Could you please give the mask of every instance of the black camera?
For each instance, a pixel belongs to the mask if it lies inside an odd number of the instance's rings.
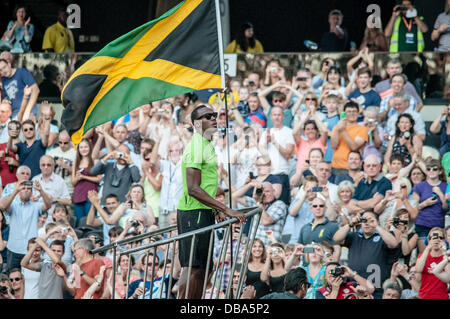
[[[263,192],[263,189],[261,188],[257,188],[255,192],[256,194],[256,195],[260,196]]]
[[[0,294],[7,294],[8,292],[8,288],[5,286],[0,286]]]
[[[33,182],[31,181],[24,181],[23,184],[25,186],[33,186]]]
[[[131,226],[136,228],[137,227],[139,226],[139,222],[135,220],[131,220]]]
[[[345,270],[341,267],[337,267],[335,268],[330,270],[330,274],[334,276],[334,277],[338,277],[344,274],[345,272]]]
[[[254,81],[250,81],[248,82],[249,86],[254,86],[255,84],[255,82]]]
[[[439,233],[432,233],[431,238],[432,239],[439,239],[440,237]]]
[[[297,77],[297,81],[305,81],[308,79],[305,77]]]
[[[249,176],[250,180],[254,179],[255,178],[253,172],[249,172]]]
[[[366,223],[367,221],[368,220],[364,217],[361,217],[360,220],[361,223]]]
[[[404,6],[400,6],[398,7],[397,7],[395,11],[397,12],[398,11],[407,11],[408,9],[408,8]]]
[[[393,224],[396,228],[400,223],[400,218],[398,217],[393,217]]]

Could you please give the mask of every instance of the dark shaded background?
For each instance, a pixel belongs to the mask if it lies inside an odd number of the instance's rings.
[[[328,12],[338,7],[344,15],[343,26],[349,31],[350,37],[359,47],[364,32],[366,20],[369,15],[366,11],[367,6],[372,3],[380,4],[383,26],[387,24],[396,0],[243,0],[230,0],[231,39],[233,39],[241,24],[246,21],[250,21],[254,24],[256,36],[262,43],[266,52],[291,52],[306,51],[303,42],[306,38],[319,43],[322,34],[328,30]],[[46,28],[55,22],[58,5],[66,6],[71,3],[77,3],[81,8],[81,29],[73,29],[76,40],[76,51],[81,52],[96,52],[108,43],[121,35],[146,22],[153,19],[179,2],[179,0],[130,0],[122,1],[100,0],[78,0],[74,1],[56,0],[0,0],[0,31],[2,36],[12,16],[12,12],[16,3],[25,3],[30,9],[32,22],[35,26],[35,34],[32,44],[33,51],[41,51],[42,38]],[[424,16],[426,22],[430,30],[425,36],[427,52],[433,50],[433,44],[430,39],[431,30],[438,14],[443,11],[446,0],[415,0],[420,15]],[[78,43],[78,35],[99,35],[99,42]]]

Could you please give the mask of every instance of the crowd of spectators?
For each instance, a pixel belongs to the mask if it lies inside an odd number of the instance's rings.
[[[233,225],[233,233],[257,231],[245,276],[246,298],[272,297],[285,291],[311,299],[448,298],[450,229],[446,221],[450,197],[447,179],[450,168],[448,158],[450,105],[444,107],[428,131],[421,115],[424,95],[404,72],[400,60],[392,59],[386,63],[385,79],[376,73],[368,49],[362,48],[344,72],[335,60],[325,56],[317,73],[302,65],[290,76],[278,59],[268,60],[263,71],[249,70],[241,77],[227,78],[227,93],[210,91],[184,94],[140,106],[122,117],[89,130],[78,145],[73,145],[69,135],[60,124],[53,105],[43,100],[38,111],[37,102],[42,90],[27,68],[16,68],[11,53],[0,54],[1,98],[0,109],[0,227],[0,299],[111,298],[113,290],[116,298],[176,298],[180,269],[177,247],[159,247],[155,254],[121,254],[120,250],[147,244],[150,239],[138,240],[119,248],[116,258],[118,272],[113,274],[113,253],[92,254],[94,248],[175,224],[178,201],[182,192],[181,160],[184,149],[194,134],[189,115],[197,105],[208,104],[215,112],[218,128],[212,139],[218,160],[219,188],[216,197],[234,208],[263,207],[258,229],[249,229],[248,225]],[[222,298],[228,285],[236,292],[235,274],[231,274],[232,255],[224,259],[225,270],[220,291],[207,284],[207,296]],[[297,288],[286,288],[286,279],[296,267],[304,269],[308,281]],[[429,134],[441,135],[439,149],[424,144]],[[31,24],[19,7],[16,25]],[[214,262],[218,265],[221,240],[216,240]],[[48,89],[54,76],[48,69]],[[233,234],[233,246],[239,239]],[[242,254],[242,246],[233,253]]]

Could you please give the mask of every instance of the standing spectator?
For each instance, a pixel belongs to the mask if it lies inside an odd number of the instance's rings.
[[[105,245],[109,244],[112,240],[109,235],[110,230],[115,227],[116,222],[111,219],[113,212],[120,206],[120,202],[116,194],[110,194],[106,196],[105,201],[105,207],[100,206],[100,199],[96,191],[92,190],[88,192],[88,198],[92,205],[86,220],[86,224],[89,226],[96,227],[102,226],[104,243]],[[95,211],[97,211],[100,218],[95,217]]]
[[[328,220],[325,214],[327,209],[327,205],[326,201],[319,197],[317,197],[312,200],[311,207],[311,211],[315,218],[309,223],[303,226],[300,231],[298,238],[298,243],[303,245],[307,245],[313,243],[319,243],[323,241],[331,241],[334,247],[334,258],[339,261],[340,251],[340,247],[337,243],[332,242],[333,237],[339,227],[334,223]]]
[[[59,98],[61,94],[60,86],[58,86],[59,74],[59,70],[57,66],[49,64],[44,67],[43,72],[44,79],[39,85],[40,92],[40,96],[46,98]]]
[[[445,52],[450,51],[450,2],[447,0],[446,3],[444,12],[440,13],[437,18],[434,25],[434,29],[431,34],[431,41],[435,41],[439,40],[439,44],[438,51]]]
[[[269,290],[271,293],[276,292],[282,292],[284,287],[284,281],[287,271],[285,267],[286,265],[285,251],[282,245],[278,243],[271,243],[266,253],[267,255],[266,261],[260,277],[261,281],[266,283],[269,287]]]
[[[10,21],[8,24],[7,29],[5,33],[5,40],[9,42],[12,47],[10,53],[26,53],[31,52],[31,48],[30,44],[32,40],[34,33],[34,25],[30,23],[31,19],[28,14],[27,9],[24,5],[17,4],[14,10],[14,15],[15,21]]]
[[[52,157],[55,161],[55,173],[60,176],[65,180],[68,191],[72,198],[74,191],[74,187],[71,181],[73,165],[75,161],[77,154],[77,150],[73,146],[70,136],[66,130],[64,130],[59,133],[58,138],[58,146],[50,150],[47,154]]]
[[[446,153],[450,151],[450,134],[448,134],[448,128],[450,127],[449,123],[450,117],[450,104],[443,108],[441,112],[438,116],[433,122],[430,127],[430,132],[434,134],[440,134],[440,154],[442,157]]]
[[[88,215],[92,203],[88,200],[88,192],[92,190],[97,191],[98,189],[98,185],[102,178],[101,174],[94,176],[90,172],[94,164],[92,156],[92,146],[89,140],[83,138],[76,148],[76,155],[71,176],[72,185],[74,186],[73,198],[75,215],[77,219],[76,226],[80,225],[80,220]]]
[[[20,268],[15,268],[10,270],[9,274],[9,278],[11,283],[11,287],[14,292],[14,298],[17,299],[24,299],[24,289],[25,291],[24,283],[24,279],[22,274]]]
[[[355,190],[354,184],[350,180],[345,180],[340,182],[338,186],[337,193],[338,198],[337,202],[332,205],[327,212],[328,219],[329,218],[337,221],[339,225],[348,224],[351,218],[358,213],[362,211],[362,209],[356,206],[355,201],[351,199],[354,194]]]
[[[265,130],[260,139],[260,149],[266,150],[271,160],[272,166],[272,174],[279,176],[284,189],[289,189],[289,160],[290,160],[295,146],[295,142],[292,133],[292,129],[283,125],[283,120],[284,116],[282,107],[278,106],[274,106],[271,111],[271,117],[274,124],[274,128]],[[280,199],[284,201],[287,206],[290,201],[289,197],[283,194]]]
[[[380,226],[378,222],[377,216],[374,212],[366,211],[361,217],[355,216],[351,219],[350,223],[343,226],[335,233],[333,240],[342,245],[348,248],[348,263],[349,267],[356,270],[357,274],[369,281],[369,277],[373,280],[375,288],[374,298],[379,299],[382,294],[381,284],[390,276],[391,266],[389,257],[392,250],[397,248],[398,243],[394,236]],[[350,233],[350,228],[361,223],[361,230],[358,232],[354,231]]]
[[[356,151],[349,151],[347,159],[348,173],[344,175],[336,175],[334,182],[337,186],[343,181],[350,181],[354,185],[355,189],[364,176],[364,174],[361,169],[362,169],[362,162],[363,160],[360,152]]]
[[[382,299],[400,299],[400,298],[402,294],[402,290],[400,286],[394,283],[389,283],[385,285],[383,291]]]
[[[115,283],[115,299],[125,299],[129,284],[135,281],[139,280],[139,274],[134,267],[135,263],[133,255],[124,254],[120,254],[117,260],[117,264],[118,270],[116,274],[112,274],[116,276]],[[110,285],[112,286],[112,281],[113,277],[111,275],[111,281]],[[129,273],[129,264],[132,268]],[[131,258],[131,261],[128,259]]]
[[[45,133],[42,137],[42,139],[36,139],[36,135],[34,122],[31,120],[27,120],[22,123],[22,131],[25,138],[25,142],[12,143],[16,137],[11,136],[8,142],[8,149],[14,153],[19,154],[19,166],[26,165],[31,169],[31,178],[41,173],[41,170],[36,159],[40,159],[45,153],[48,141],[50,127],[50,123],[47,119],[45,120],[46,126]]]
[[[20,120],[27,120],[30,114],[31,113],[36,116],[37,110],[36,102],[40,91],[36,82],[30,72],[24,68],[13,68],[10,62],[0,58],[0,74],[2,82],[2,90],[3,96],[12,102],[12,118],[16,117]],[[30,95],[25,95],[25,89],[28,85],[27,92],[31,90]],[[21,103],[26,99],[28,103]]]
[[[19,121],[14,120],[8,122],[7,127],[7,138],[5,142],[0,144],[0,154],[2,155],[0,161],[0,167],[1,184],[3,188],[10,183],[16,182],[17,178],[16,174],[19,163],[17,154],[14,153],[8,149],[8,141],[10,137],[14,143],[20,142],[19,137],[18,139],[21,128],[21,125]]]
[[[362,151],[362,157],[365,158],[370,154],[374,154],[381,159],[382,155],[380,149],[382,147],[384,140],[384,129],[382,125],[378,125],[377,119],[379,107],[373,106],[368,106],[364,111],[364,116],[362,124],[367,127],[369,141],[365,145]]]
[[[141,179],[141,183],[143,186],[143,192],[145,197],[145,201],[146,205],[150,208],[157,222],[159,217],[159,205],[161,197],[161,189],[164,178],[160,171],[159,163],[155,163],[151,162],[151,154],[148,152],[144,152],[144,160],[142,166],[143,175]],[[159,143],[155,144],[155,149],[158,144]]]
[[[73,53],[75,49],[74,37],[71,30],[67,26],[68,13],[66,12],[65,8],[61,7],[58,11],[57,22],[51,26],[48,27],[45,32],[42,45],[42,49],[46,52],[65,53]]]
[[[40,272],[28,269],[26,266],[22,266],[23,262],[21,260],[22,272],[24,279],[25,286],[24,299],[39,299],[39,284]],[[27,252],[27,256],[31,251],[31,258],[29,259],[29,263],[37,263],[42,262],[41,255],[43,251],[42,247],[36,245],[36,238],[32,238],[28,241]]]
[[[433,268],[440,264],[444,258],[444,254],[448,259],[448,254],[446,250],[441,247],[445,247],[445,232],[443,228],[437,227],[430,228],[428,235],[428,243],[422,254],[419,255],[416,264],[416,268],[417,272],[421,273],[421,284],[418,297],[425,299],[449,299],[447,283],[440,280],[433,272]],[[449,271],[449,267],[447,266],[447,271]]]
[[[238,35],[235,40],[232,41],[225,49],[225,53],[262,53],[264,52],[262,44],[254,36],[254,30],[253,26],[250,22],[246,22],[240,27]]]
[[[59,203],[65,205],[71,205],[72,201],[65,182],[61,177],[53,172],[54,162],[52,158],[47,155],[43,155],[39,161],[40,168],[42,173],[33,177],[32,180],[37,181],[42,188],[50,199],[52,203],[52,207],[49,211],[49,221],[51,221],[54,208],[56,203]]]
[[[364,50],[366,47],[371,52],[375,52],[388,51],[388,44],[381,25],[382,25],[380,17],[375,17],[375,24],[371,27],[367,26],[364,32],[364,36],[360,46],[360,50]],[[379,27],[376,26],[376,23],[378,23]]]
[[[104,206],[106,197],[107,196],[112,193],[116,194],[121,202],[125,202],[125,197],[132,183],[137,183],[140,179],[139,169],[132,163],[130,156],[130,149],[122,143],[116,150],[110,153],[103,158],[92,167],[89,174],[96,175],[103,174],[103,187],[101,203]],[[115,161],[107,161],[110,159],[115,159]]]
[[[0,144],[2,144],[7,143],[9,135],[8,136],[9,131],[8,131],[7,127],[10,121],[10,119],[12,112],[11,105],[10,101],[9,101],[5,99],[0,102]]]
[[[380,106],[381,100],[380,96],[376,91],[372,89],[371,85],[372,77],[372,73],[369,68],[361,68],[356,71],[356,77],[352,78],[356,80],[357,89],[351,92],[350,92],[352,81],[350,83],[347,87],[346,92],[348,99],[358,103],[361,108],[365,109],[370,106]]]
[[[391,80],[393,76],[397,74],[401,74],[403,70],[401,63],[398,59],[390,59],[387,63],[385,68],[388,78],[382,81],[378,82],[375,86],[375,91],[379,94],[382,99],[385,97],[394,93],[394,91],[391,87]],[[418,104],[417,107],[419,113],[423,106],[423,102],[421,98],[418,94],[414,86],[411,82],[407,81],[404,88],[404,92],[414,97]]]
[[[322,59],[320,66],[320,70],[321,72],[313,77],[312,82],[313,87],[316,93],[316,94],[321,92],[318,91],[320,87],[322,87],[325,81],[326,81],[326,77],[330,66],[332,66],[336,64],[335,60],[329,57]]]
[[[237,107],[231,109],[236,118],[236,120],[241,126],[245,126],[253,122],[255,122],[261,125],[261,127],[266,128],[267,124],[267,118],[263,108],[261,104],[260,99],[257,92],[253,92],[249,94],[248,100],[249,112],[244,121]]]
[[[42,211],[47,211],[51,206],[51,200],[43,190],[40,184],[35,180],[34,186],[28,185],[23,181],[20,183],[16,183],[13,193],[8,198],[0,200],[0,209],[6,212],[9,217],[9,225],[10,229],[7,247],[7,268],[12,269],[20,266],[20,260],[24,257],[29,238],[38,237],[38,222],[39,216]],[[43,203],[30,201],[33,187],[40,193],[43,199]]]
[[[320,44],[321,52],[338,52],[349,51],[349,38],[348,33],[345,28],[344,30],[341,26],[344,17],[341,11],[337,9],[334,9],[328,14],[329,32],[323,33]]]
[[[258,96],[261,102],[264,112],[268,117],[267,128],[274,128],[275,124],[272,118],[271,114],[274,107],[280,107],[283,112],[283,125],[289,127],[290,127],[293,119],[293,111],[291,110],[298,108],[298,105],[301,103],[302,97],[298,92],[294,90],[288,85],[280,81],[266,88],[259,93]],[[286,94],[281,91],[284,88],[286,88],[293,91],[297,96],[297,105],[291,109],[289,106],[289,102]],[[269,103],[268,96],[271,93],[271,103]]]
[[[74,248],[75,263],[72,266],[76,282],[79,278],[80,286],[75,288],[75,299],[81,299],[81,298],[90,286],[96,282],[95,276],[100,273],[100,269],[105,263],[100,259],[95,259],[92,253],[95,247],[93,242],[88,238],[84,238],[75,243]],[[103,291],[105,287],[106,279],[105,277],[102,282],[97,282],[98,287],[92,298],[94,299],[99,299],[103,295]]]
[[[418,16],[417,10],[413,4],[413,0],[402,0],[400,5],[396,5],[393,9],[392,15],[385,29],[385,36],[390,39],[390,46],[389,50],[391,53],[398,52],[412,51],[413,52],[423,52],[425,48],[424,35],[429,29],[423,20],[423,17]]]
[[[320,98],[321,100],[325,97],[331,94],[337,95],[341,101],[346,99],[346,95],[345,88],[340,81],[342,77],[342,72],[338,65],[335,65],[330,66],[326,75],[326,82],[319,88]]]
[[[344,111],[347,115],[345,119],[341,119],[337,125],[333,129],[331,136],[331,145],[334,150],[334,154],[332,162],[333,173],[336,175],[342,175],[348,173],[347,158],[350,151],[361,150],[365,143],[368,142],[368,137],[367,128],[358,124],[357,125],[357,120],[359,112],[359,107],[357,103],[353,102],[347,102],[344,107]]]
[[[443,228],[445,221],[445,214],[448,209],[448,203],[444,194],[446,191],[447,185],[444,171],[439,160],[433,160],[435,159],[426,162],[426,180],[414,186],[413,191],[412,199],[418,201],[419,205],[414,209],[414,213],[410,215],[415,221],[415,230],[419,236],[419,240],[418,244],[419,252],[423,252],[425,248],[425,239],[432,228],[437,227]]]
[[[379,158],[375,155],[369,155],[364,161],[364,166],[365,178],[361,180],[355,190],[353,198],[355,201],[357,206],[363,209],[372,209],[382,200],[383,200],[387,190],[392,190],[392,184],[389,179],[383,176],[380,170],[381,168],[381,162]]]
[[[27,253],[21,261],[21,266],[31,271],[40,272],[38,284],[38,291],[39,299],[63,299],[63,292],[67,286],[64,279],[66,272],[66,266],[61,260],[64,253],[64,243],[58,240],[53,241],[50,245],[50,248],[41,238],[37,238],[35,243],[31,245]],[[50,260],[35,262],[31,259],[34,251],[44,250],[50,258]]]
[[[329,262],[326,266],[325,273],[326,285],[316,291],[315,299],[358,299],[354,294],[358,291],[357,288],[362,289],[362,294],[364,294],[364,299],[370,298],[369,295],[373,293],[374,289],[373,285],[356,271],[352,271],[351,267],[342,266],[337,262]],[[355,281],[344,280],[346,277],[353,278]]]
[[[13,292],[8,275],[4,274],[5,273],[0,273],[0,287],[5,287],[6,287],[6,291],[3,291],[4,288],[2,290],[0,293],[0,300],[9,299],[15,299],[13,293]]]
[[[265,264],[266,259],[267,259],[265,246],[263,242],[259,238],[255,238],[250,254],[248,262],[245,284],[247,286],[253,286],[255,289],[255,298],[259,299],[261,297],[269,293],[268,287],[265,283],[261,281],[260,276]]]

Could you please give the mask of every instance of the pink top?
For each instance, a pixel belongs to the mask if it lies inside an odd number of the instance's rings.
[[[296,145],[297,167],[297,171],[300,170],[303,165],[308,158],[309,156],[310,150],[316,148],[320,148],[324,154],[326,150],[327,146],[322,144],[321,140],[320,138],[316,139],[313,143],[308,142],[307,140],[302,137],[301,137],[300,141],[301,142]]]

